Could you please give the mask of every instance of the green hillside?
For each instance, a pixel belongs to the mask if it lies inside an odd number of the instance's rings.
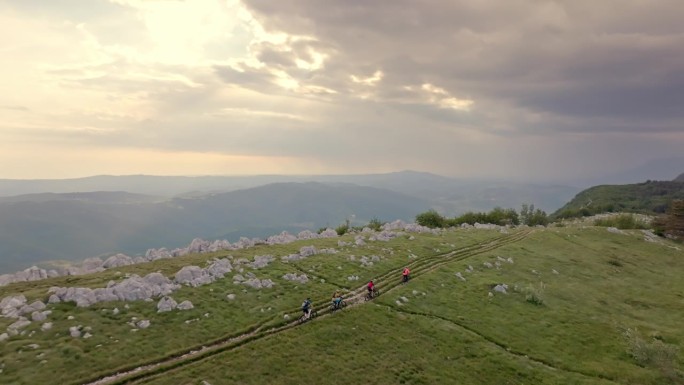
[[[364,246],[339,245],[337,241],[353,242],[353,235],[232,251],[233,260],[269,254],[277,259],[261,270],[244,266],[244,275],[252,272],[259,278],[270,278],[277,284],[271,289],[255,289],[233,283],[232,274],[207,286],[182,288],[171,295],[178,301],[191,300],[195,309],[157,313],[156,302],[103,302],[84,309],[67,302],[48,306],[53,329],[43,332],[39,322],[31,323],[21,334],[0,342],[0,384],[85,384],[110,375],[98,384],[373,384],[403,383],[408,384],[681,384],[684,361],[674,353],[684,342],[681,316],[684,294],[684,252],[679,245],[663,240],[648,241],[640,230],[616,234],[597,227],[565,227],[561,228],[510,230],[508,234],[487,230],[463,229],[446,231],[439,235],[410,233],[385,242],[367,242]],[[134,273],[141,275],[157,271],[169,277],[186,264],[204,266],[206,261],[229,252],[181,257],[114,269],[96,275],[63,277],[0,287],[0,298],[23,292],[30,300],[45,299],[51,286],[100,287]],[[279,259],[309,245],[337,249],[336,254],[318,254],[289,264]],[[297,324],[300,302],[310,295],[320,315],[308,323]],[[332,291],[342,289],[349,307],[331,315],[326,309]],[[375,279],[382,295],[368,303],[363,298],[367,279]],[[79,325],[89,328],[92,338],[71,338],[68,328]],[[282,279],[285,273],[307,274],[311,280],[304,284]],[[399,280],[404,265],[412,267],[412,280],[404,286]],[[149,319],[150,327],[133,331],[129,322]],[[374,265],[360,265],[361,256],[378,256]],[[508,284],[507,295],[493,290],[494,285]],[[14,319],[0,318],[0,329],[4,330]]]
[[[607,212],[633,212],[649,214],[664,213],[672,199],[684,199],[684,183],[672,181],[648,181],[643,183],[623,185],[604,185],[592,187],[579,193],[569,202],[551,215],[560,218],[586,216]]]

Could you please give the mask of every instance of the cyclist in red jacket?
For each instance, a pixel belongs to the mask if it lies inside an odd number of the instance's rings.
[[[372,280],[370,280],[367,286],[368,293],[370,298],[373,298],[375,289],[375,286]]]

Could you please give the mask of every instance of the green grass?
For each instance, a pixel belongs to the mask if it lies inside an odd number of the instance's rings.
[[[682,357],[674,356],[670,374],[657,365],[635,359],[633,343],[624,337],[627,330],[636,328],[645,336],[655,336],[667,346],[680,347],[684,341],[684,330],[680,327],[684,292],[684,281],[680,277],[684,262],[684,252],[668,241],[649,243],[638,230],[613,235],[602,227],[568,227],[536,230],[519,241],[456,261],[438,255],[501,237],[497,231],[456,229],[439,235],[426,234],[400,237],[388,242],[369,242],[364,246],[337,247],[337,239],[303,241],[288,245],[264,246],[230,253],[236,258],[272,254],[278,261],[254,273],[260,278],[270,278],[277,283],[273,289],[256,290],[234,285],[230,277],[199,288],[184,288],[171,295],[178,301],[191,299],[196,309],[157,314],[155,302],[112,303],[103,303],[86,309],[63,303],[53,307],[53,330],[41,333],[37,322],[27,328],[27,334],[0,343],[1,384],[54,384],[73,383],[156,360],[248,331],[257,325],[280,326],[286,314],[296,318],[302,298],[311,295],[318,309],[325,307],[334,289],[354,290],[387,272],[396,272],[418,258],[446,262],[433,270],[422,270],[408,285],[397,285],[391,274],[379,285],[383,295],[373,301],[322,317],[303,325],[257,339],[161,373],[142,382],[156,384],[200,384],[202,380],[215,384],[318,384],[395,383],[418,384],[450,383],[473,384],[664,384],[681,382]],[[31,299],[44,299],[48,287],[66,285],[97,287],[128,273],[145,274],[158,270],[169,276],[186,264],[202,265],[213,255],[193,255],[81,277],[64,277],[0,288],[0,297],[22,291]],[[337,248],[338,254],[319,254],[293,264],[280,262],[280,257],[297,251],[303,245]],[[67,335],[69,326],[92,326],[92,339],[74,339]],[[306,272],[313,279],[304,285],[282,280],[283,273]],[[152,320],[150,328],[133,332],[126,322],[133,317]],[[373,266],[362,267],[358,259],[363,255],[381,257]],[[510,293],[489,295],[494,285],[506,283]],[[535,290],[542,303],[529,302],[530,287]],[[359,275],[360,281],[347,281],[348,275]],[[238,295],[234,302],[226,299],[228,292]],[[0,317],[0,328],[13,321]],[[102,309],[120,308],[118,316]],[[515,263],[501,262],[496,257],[511,258]],[[458,271],[466,278],[465,283],[454,275]],[[472,274],[465,271],[469,264],[476,269]],[[483,263],[501,264],[489,269]],[[352,235],[340,239],[353,242]]]

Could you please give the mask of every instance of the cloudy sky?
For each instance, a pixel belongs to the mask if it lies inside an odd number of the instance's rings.
[[[466,0],[448,1],[426,0],[345,1],[313,0],[0,0],[0,178],[61,178],[105,174],[196,175],[366,173],[411,169],[464,177],[508,177],[539,180],[602,175],[664,157],[684,154],[684,3],[680,0]]]

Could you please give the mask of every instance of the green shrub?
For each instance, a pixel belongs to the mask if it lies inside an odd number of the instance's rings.
[[[368,227],[375,231],[380,231],[385,222],[380,221],[379,219],[374,217],[374,218],[371,219],[367,225],[367,227]]]
[[[545,290],[545,286],[542,281],[538,286],[531,285],[526,288],[525,293],[526,293],[525,300],[529,303],[539,306],[543,306],[544,302],[543,295]]]
[[[622,214],[606,218],[596,219],[594,222],[595,226],[610,227],[615,227],[619,229],[646,229],[650,227],[647,223],[639,219],[631,214]]]
[[[339,236],[346,234],[349,230],[349,226],[348,224],[345,224],[338,226],[335,230]]]
[[[429,210],[429,211],[416,215],[416,222],[417,224],[431,228],[443,228],[446,222],[445,218],[434,210]]]
[[[648,341],[642,337],[636,328],[630,329],[625,330],[624,334],[628,344],[627,353],[635,360],[638,365],[645,367],[653,367],[659,369],[663,375],[671,380],[675,380],[678,376],[676,368],[679,348],[677,346],[663,342],[661,338],[655,337]]]

